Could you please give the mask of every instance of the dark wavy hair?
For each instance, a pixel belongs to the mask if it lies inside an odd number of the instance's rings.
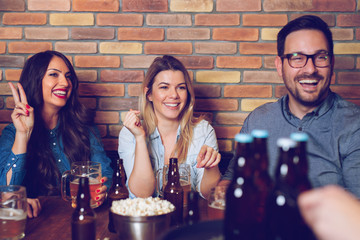
[[[26,162],[25,166],[26,172],[23,184],[27,189],[28,197],[36,197],[40,195],[53,195],[59,193],[60,172],[56,164],[50,144],[49,135],[49,131],[42,117],[43,101],[42,82],[50,62],[55,57],[61,58],[69,69],[72,86],[72,92],[65,106],[60,109],[58,121],[58,139],[62,142],[65,154],[71,163],[75,161],[88,161],[90,157],[89,127],[93,124],[94,117],[94,113],[88,110],[80,103],[78,92],[79,81],[72,65],[68,59],[62,54],[56,51],[44,51],[36,54],[27,60],[25,64],[19,81],[23,87],[26,94],[29,105],[34,108],[34,127],[27,147]]]
[[[277,48],[278,56],[283,56],[286,37],[291,33],[297,31],[306,29],[311,30],[316,30],[320,31],[324,34],[326,38],[330,56],[333,56],[333,41],[332,34],[326,22],[325,22],[319,17],[312,15],[305,15],[291,21],[284,26],[280,31],[277,36]]]

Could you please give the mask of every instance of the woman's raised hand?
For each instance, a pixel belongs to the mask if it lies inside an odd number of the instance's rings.
[[[15,106],[12,114],[11,115],[12,120],[14,125],[16,129],[17,134],[24,134],[29,140],[34,124],[34,116],[33,109],[32,107],[28,105],[27,98],[24,90],[20,83],[17,84],[18,90],[16,89],[14,85],[10,81],[9,85],[11,89],[14,100]]]
[[[130,132],[136,137],[141,136],[145,136],[145,132],[143,126],[141,125],[141,121],[139,117],[140,111],[130,109],[129,113],[128,111],[127,113],[124,120],[124,126],[129,129]]]
[[[221,154],[217,151],[211,147],[206,145],[203,145],[197,157],[197,167],[199,168],[203,168],[207,169],[212,168],[218,165],[221,159]]]

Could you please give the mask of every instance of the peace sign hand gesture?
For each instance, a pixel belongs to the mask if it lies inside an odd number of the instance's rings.
[[[14,85],[10,81],[9,85],[11,89],[14,100],[15,105],[13,113],[11,115],[12,120],[14,125],[16,129],[16,135],[24,137],[28,141],[31,135],[32,129],[33,131],[34,121],[34,115],[33,108],[28,105],[27,98],[23,88],[20,83],[17,84],[18,90],[18,92]]]

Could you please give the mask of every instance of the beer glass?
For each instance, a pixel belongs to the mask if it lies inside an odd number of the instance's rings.
[[[183,188],[184,192],[184,205],[187,205],[187,198],[188,192],[192,191],[191,190],[191,169],[189,164],[184,163],[179,165],[180,180],[180,184]],[[168,165],[164,165],[164,167],[158,170],[156,176],[156,187],[158,195],[162,198],[163,198],[163,190],[166,185],[167,181],[167,176],[169,167]]]
[[[27,214],[27,200],[26,191],[25,187],[21,186],[13,185],[9,185],[7,186],[0,186],[0,234],[0,239],[10,239],[12,240],[24,238],[25,234],[25,230]]]
[[[84,176],[89,178],[89,183],[90,193],[91,197],[90,204],[92,208],[97,208],[97,203],[95,199],[97,195],[95,191],[102,186],[101,179],[101,164],[97,162],[85,161],[87,162],[73,162],[71,165],[71,169],[63,173],[61,181],[61,188],[62,198],[67,201],[71,201],[71,205],[74,209],[76,206],[76,200],[79,184],[79,178]]]
[[[224,214],[226,202],[225,199],[227,186],[217,186],[213,188],[212,187],[208,200],[208,218],[212,220],[223,219],[224,219]]]

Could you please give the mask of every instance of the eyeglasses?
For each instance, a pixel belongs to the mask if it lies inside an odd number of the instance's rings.
[[[327,67],[330,65],[331,55],[326,51],[322,51],[315,54],[309,55],[301,53],[292,53],[281,56],[281,59],[287,58],[288,60],[289,65],[293,68],[303,68],[307,63],[309,58],[311,58],[313,63],[316,67],[322,68]]]

